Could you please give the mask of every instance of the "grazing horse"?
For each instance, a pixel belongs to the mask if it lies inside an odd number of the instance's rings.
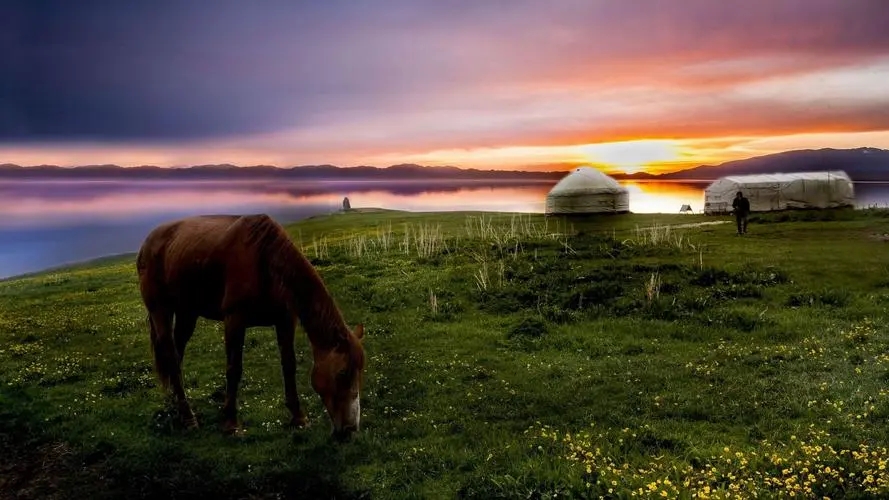
[[[261,326],[275,326],[283,374],[285,404],[292,416],[291,425],[305,427],[308,420],[300,405],[295,382],[296,362],[294,348],[294,333],[297,322],[301,323],[311,344],[313,359],[310,384],[320,397],[332,423],[334,436],[344,438],[358,430],[360,417],[359,393],[364,365],[363,326],[359,323],[354,331],[350,331],[333,299],[313,266],[297,249],[281,226],[266,215],[229,216],[225,215],[207,215],[187,218],[162,224],[148,234],[139,251],[136,265],[139,277],[141,295],[149,316],[150,336],[156,372],[164,389],[172,388],[183,421],[189,429],[198,426],[183,389],[181,368],[186,346],[193,333],[199,317],[224,322],[224,339],[226,355],[226,394],[223,408],[224,428],[231,433],[238,430],[237,393],[242,374],[242,356],[246,328]]]

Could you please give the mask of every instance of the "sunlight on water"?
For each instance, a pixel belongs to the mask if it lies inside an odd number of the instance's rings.
[[[698,183],[694,184],[680,183],[632,182],[621,182],[629,190],[630,211],[636,213],[678,213],[682,205],[689,204],[696,214],[704,209],[704,195],[703,191],[706,187],[707,183]]]

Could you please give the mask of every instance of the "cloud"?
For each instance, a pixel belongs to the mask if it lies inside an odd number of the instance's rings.
[[[238,147],[322,156],[326,151],[351,151],[360,157],[415,155],[438,150],[567,145],[618,141],[645,138],[699,138],[741,135],[756,136],[810,132],[889,130],[889,95],[881,90],[889,65],[888,59],[871,65],[795,77],[780,77],[739,85],[730,89],[694,89],[634,87],[594,92],[580,89],[528,91],[522,94],[483,94],[451,101],[444,100],[435,106],[421,106],[391,114],[345,117],[338,121],[236,140]],[[825,85],[822,92],[817,85],[819,81],[836,81],[836,85]]]
[[[235,158],[275,158],[281,163],[362,162],[366,159],[422,154],[442,150],[564,145],[642,138],[705,137],[887,129],[887,97],[882,88],[889,62],[889,15],[882,0],[751,0],[742,4],[707,0],[563,0],[559,2],[520,0],[470,1],[394,0],[382,7],[370,0],[307,2],[271,0],[252,10],[233,0],[206,3],[167,0],[143,4],[88,0],[75,3],[58,1],[5,3],[0,21],[0,66],[8,76],[0,86],[0,141],[19,151],[56,144],[59,152],[79,143],[78,156],[96,148],[171,162],[214,154],[203,161],[231,161]]]

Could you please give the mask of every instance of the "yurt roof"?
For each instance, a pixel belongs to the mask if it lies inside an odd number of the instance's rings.
[[[627,192],[627,189],[620,185],[616,180],[596,169],[591,167],[579,167],[574,169],[571,173],[561,179],[550,191],[550,195],[564,195],[587,192],[611,192],[616,193]]]
[[[720,179],[731,182],[741,184],[775,183],[788,182],[796,180],[826,180],[831,178],[838,179],[849,180],[848,175],[843,171],[813,171],[811,172],[785,173],[763,174],[743,175],[727,176]]]

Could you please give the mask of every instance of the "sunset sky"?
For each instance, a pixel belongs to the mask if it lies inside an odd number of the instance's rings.
[[[295,165],[329,163],[343,166],[412,163],[510,169],[564,169],[576,164],[600,164],[608,171],[664,171],[799,148],[889,146],[889,0],[360,0],[68,1],[13,0],[0,2],[0,163],[76,165],[103,163],[174,166],[208,163]]]

